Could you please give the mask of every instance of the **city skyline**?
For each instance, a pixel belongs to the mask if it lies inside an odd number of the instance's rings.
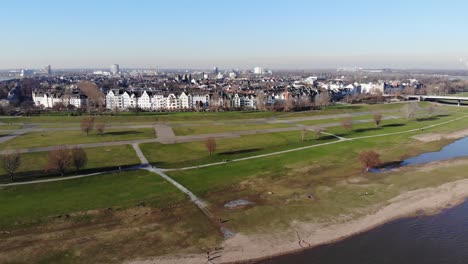
[[[91,1],[67,2],[50,0],[38,2],[28,1],[3,3],[4,13],[0,20],[5,27],[3,34],[7,40],[0,43],[0,69],[31,68],[40,68],[50,64],[54,68],[107,68],[116,62],[124,68],[182,68],[209,69],[216,65],[221,69],[262,67],[272,69],[307,69],[349,67],[376,68],[393,68],[462,69],[467,68],[463,60],[468,58],[468,37],[461,33],[468,23],[463,17],[468,4],[461,1],[431,2],[394,0],[391,5],[375,1],[354,1],[350,3],[343,1],[290,1],[283,3],[237,1],[226,6],[210,0],[198,2],[180,1],[170,3],[163,1],[140,1],[136,4],[123,1],[102,1],[95,3]]]

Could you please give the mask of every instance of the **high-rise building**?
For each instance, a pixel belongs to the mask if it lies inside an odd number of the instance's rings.
[[[119,65],[118,64],[114,64],[110,66],[110,70],[111,74],[116,75],[120,73]]]
[[[213,70],[213,74],[217,75],[219,72],[219,71],[218,67],[214,67]]]
[[[44,74],[49,75],[51,75],[52,74],[51,65],[46,65],[43,70]]]
[[[264,68],[260,67],[255,67],[254,70],[254,74],[258,74],[259,75],[264,74]]]

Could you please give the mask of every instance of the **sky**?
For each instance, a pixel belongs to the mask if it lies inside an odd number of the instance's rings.
[[[193,68],[206,69],[216,66],[222,69],[243,69],[258,66],[273,69],[302,69],[350,67],[375,68],[399,68],[468,69],[460,60],[468,58],[468,1],[448,0],[386,0],[238,0],[234,1],[216,0],[126,0],[33,0],[5,1],[0,4],[0,69],[39,68],[50,63],[53,68],[108,68],[110,64],[118,63],[123,68]]]

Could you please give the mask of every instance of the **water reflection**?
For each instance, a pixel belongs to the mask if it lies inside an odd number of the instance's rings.
[[[415,157],[409,158],[399,163],[392,164],[383,168],[378,168],[370,170],[372,172],[382,172],[390,170],[396,168],[404,166],[422,164],[431,162],[451,159],[453,158],[464,157],[468,156],[468,137],[464,138],[456,141],[446,146],[439,151],[435,152],[431,152],[425,153]]]

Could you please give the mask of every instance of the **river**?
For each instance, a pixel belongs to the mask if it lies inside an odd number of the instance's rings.
[[[321,246],[296,254],[286,255],[267,261],[257,262],[263,264],[461,264],[468,263],[468,201],[458,206],[444,211],[436,215],[399,219],[372,230],[346,239],[336,243]]]
[[[382,226],[335,243],[319,246],[299,253],[282,256],[269,260],[258,262],[258,264],[395,264],[461,264],[468,263],[468,200],[460,205],[432,216],[423,216],[399,219],[388,223]],[[427,153],[405,160],[398,166],[405,166],[426,163],[439,160],[468,156],[468,136],[448,145],[439,151]]]

